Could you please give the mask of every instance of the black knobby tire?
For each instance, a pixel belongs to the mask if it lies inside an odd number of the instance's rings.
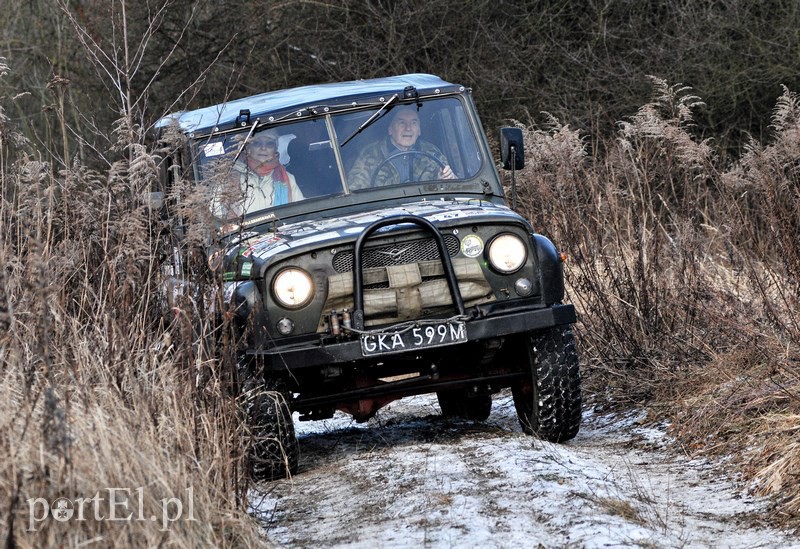
[[[474,394],[466,390],[450,390],[437,392],[437,398],[444,417],[454,417],[477,421],[485,421],[489,416],[491,411],[492,401],[491,395],[482,393]]]
[[[551,442],[563,442],[576,437],[580,427],[582,394],[578,355],[574,336],[570,326],[558,326],[539,332],[534,332],[526,336],[524,359],[531,376],[513,385],[512,392],[515,406],[521,426],[525,432]]]
[[[251,476],[257,480],[274,480],[287,477],[296,472],[299,459],[299,447],[295,432],[291,411],[287,400],[288,394],[279,384],[272,382],[261,384],[253,382],[245,382],[242,397],[243,406],[247,419],[248,447],[247,459]]]

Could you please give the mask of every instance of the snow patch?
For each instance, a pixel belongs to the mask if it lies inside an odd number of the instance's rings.
[[[750,515],[764,510],[767,502],[754,498],[715,471],[709,462],[687,459],[669,452],[666,426],[643,427],[644,414],[599,415],[587,410],[579,436],[565,444],[546,443],[521,433],[510,394],[496,394],[491,415],[485,423],[441,418],[435,395],[424,395],[394,402],[364,425],[341,413],[328,421],[295,422],[301,449],[300,472],[290,480],[264,484],[250,494],[252,511],[262,522],[266,537],[275,544],[302,547],[444,547],[474,545],[479,547],[540,546],[606,547],[611,546],[800,547],[800,543],[784,532],[751,526]]]

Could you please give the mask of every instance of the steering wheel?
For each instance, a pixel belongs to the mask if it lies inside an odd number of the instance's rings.
[[[428,152],[415,150],[410,150],[406,151],[403,151],[390,155],[381,162],[374,171],[370,181],[370,187],[375,187],[377,176],[386,165],[394,159],[406,156],[419,156],[426,157],[432,160],[442,169],[446,168],[446,163],[441,160],[433,154]],[[410,171],[411,182],[413,180],[413,167]]]

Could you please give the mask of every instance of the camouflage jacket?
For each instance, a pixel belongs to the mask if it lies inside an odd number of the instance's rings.
[[[420,139],[406,154],[392,146],[388,137],[386,139],[372,143],[364,147],[348,173],[348,184],[351,189],[362,189],[369,188],[374,176],[374,186],[384,186],[397,184],[401,182],[400,173],[394,162],[407,162],[409,167],[411,181],[423,181],[437,179],[442,166],[426,155],[431,155],[441,161],[444,165],[448,164],[446,157],[435,145]],[[382,162],[395,154],[396,160],[385,163],[377,174],[375,171]]]

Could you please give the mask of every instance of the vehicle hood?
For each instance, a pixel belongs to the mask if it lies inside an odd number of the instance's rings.
[[[467,222],[482,223],[514,223],[524,225],[530,229],[529,223],[517,213],[502,204],[470,198],[457,198],[444,200],[425,200],[341,216],[302,221],[274,227],[268,224],[266,231],[251,230],[233,236],[226,247],[225,256],[225,271],[229,273],[234,265],[248,260],[258,264],[260,268],[248,269],[246,278],[254,278],[276,259],[298,254],[314,249],[338,246],[354,242],[360,233],[373,223],[393,216],[412,215],[424,218],[440,228],[462,225]],[[381,228],[378,233],[393,232],[404,227],[399,225]],[[412,225],[405,224],[405,229]]]

